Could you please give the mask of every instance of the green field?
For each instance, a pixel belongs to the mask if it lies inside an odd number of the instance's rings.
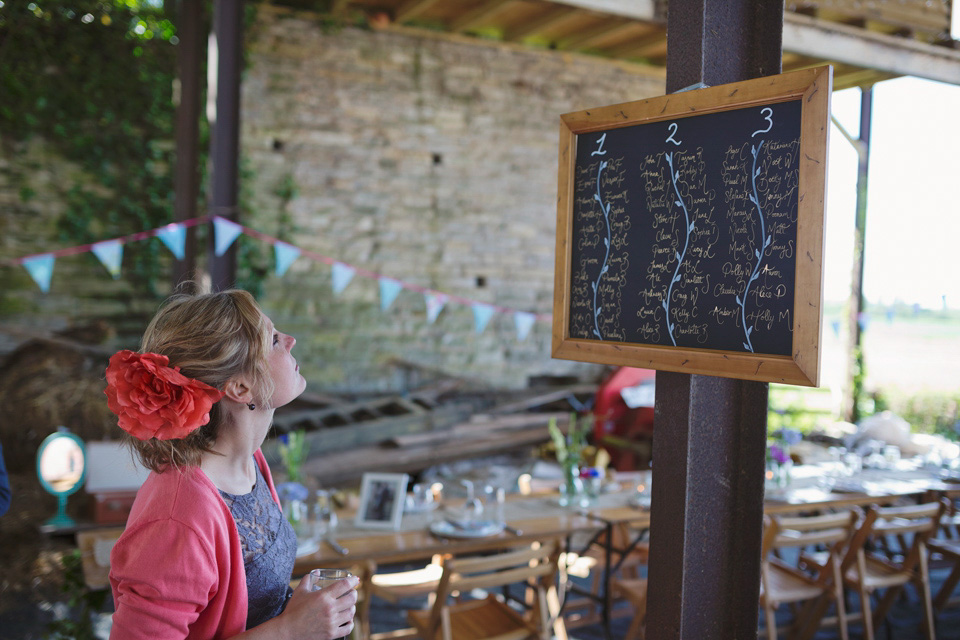
[[[862,336],[866,372],[865,391],[878,399],[878,409],[888,408],[903,416],[919,431],[951,433],[953,424],[960,418],[960,311],[929,311],[900,307],[888,316],[885,309],[869,308],[870,319]],[[817,424],[839,419],[847,372],[847,337],[841,307],[827,305],[822,336],[821,385],[817,390],[783,385],[770,385],[771,427],[794,426],[807,430]],[[834,329],[839,321],[839,335]]]

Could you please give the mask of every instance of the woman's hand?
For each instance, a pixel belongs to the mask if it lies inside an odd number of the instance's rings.
[[[351,576],[317,591],[310,591],[309,573],[300,582],[294,591],[284,611],[277,620],[284,623],[286,636],[291,639],[309,638],[311,640],[333,640],[348,636],[353,629],[358,595],[356,589],[360,579],[356,576]]]

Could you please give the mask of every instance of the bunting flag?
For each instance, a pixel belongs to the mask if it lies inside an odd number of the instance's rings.
[[[215,239],[215,252],[216,256],[222,256],[230,247],[242,231],[242,226],[236,223],[220,217],[214,217],[213,221],[214,225]]]
[[[186,234],[186,227],[181,224],[172,223],[162,228],[157,232],[157,236],[178,260],[183,260],[185,256]]]
[[[111,240],[92,244],[91,250],[101,262],[114,279],[119,278],[123,252],[123,246],[119,240]]]
[[[398,295],[402,288],[402,284],[398,281],[390,278],[379,277],[379,286],[381,302],[381,311],[387,311]]]
[[[492,317],[495,311],[494,307],[485,303],[474,302],[471,305],[473,311],[475,323],[475,332],[479,334],[482,333]]]
[[[835,337],[839,337],[840,335],[840,322],[835,320],[831,321],[830,325]]]
[[[858,313],[857,319],[860,330],[865,332],[868,328],[871,320],[871,318],[869,314],[865,312]]]
[[[427,317],[428,323],[432,324],[436,319],[444,307],[449,298],[446,294],[438,293],[425,293],[425,298]]]
[[[54,255],[49,253],[35,256],[22,260],[22,264],[39,287],[44,294],[49,291],[55,260]]]
[[[517,332],[517,337],[519,341],[524,341],[532,328],[536,320],[536,315],[532,313],[518,311],[514,313],[514,319]]]
[[[283,276],[300,254],[300,249],[285,242],[278,241],[274,243],[275,255],[275,273],[278,277]]]
[[[339,294],[345,289],[352,279],[356,269],[350,266],[340,262],[335,262],[333,265],[332,275],[333,285],[333,290],[335,294]]]
[[[233,221],[217,216],[210,216],[176,222],[154,229],[78,247],[30,256],[8,262],[23,265],[43,293],[49,293],[56,257],[88,250],[93,252],[114,279],[120,276],[125,243],[157,236],[178,260],[183,260],[186,252],[187,227],[212,221],[214,228],[214,248],[217,256],[222,256],[243,232],[274,245],[275,257],[275,275],[281,278],[300,256],[332,265],[332,285],[334,294],[338,295],[344,291],[358,271],[358,267],[323,256],[307,252],[291,244],[247,228]],[[482,333],[496,312],[513,313],[518,341],[525,340],[535,325],[538,316],[534,313],[504,308],[418,287],[394,278],[359,270],[364,277],[374,277],[378,279],[381,311],[387,312],[403,289],[410,289],[423,292],[426,308],[426,317],[429,324],[435,323],[439,315],[451,300],[472,307],[476,334]],[[861,326],[865,329],[871,318],[865,314],[860,317]],[[833,322],[834,333],[839,334],[840,322]]]

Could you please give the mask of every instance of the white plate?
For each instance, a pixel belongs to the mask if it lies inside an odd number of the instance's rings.
[[[300,557],[313,554],[319,550],[319,542],[312,539],[305,540],[298,540],[298,543],[296,552],[296,556]]]
[[[429,512],[434,510],[439,506],[439,502],[429,502],[418,505],[415,504],[411,501],[407,501],[404,506],[403,513],[408,514],[416,514]]]
[[[445,520],[439,520],[432,523],[429,528],[431,532],[438,536],[456,538],[478,538],[487,537],[501,533],[504,529],[504,525],[498,523],[490,522],[478,527],[461,527],[453,524]]]

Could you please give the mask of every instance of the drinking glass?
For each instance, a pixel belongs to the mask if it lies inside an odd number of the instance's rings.
[[[337,581],[349,578],[353,575],[347,570],[341,569],[317,568],[319,569],[313,569],[310,573],[310,591],[316,591],[331,585]]]
[[[323,538],[334,531],[338,524],[338,519],[333,501],[329,491],[322,489],[318,489],[315,495],[315,508],[314,515],[315,535],[318,540]]]
[[[309,575],[309,586],[311,591],[316,591],[329,586],[338,581],[351,577],[351,573],[344,569],[340,569],[318,568],[311,571]],[[345,640],[348,636],[344,636],[339,640]]]

